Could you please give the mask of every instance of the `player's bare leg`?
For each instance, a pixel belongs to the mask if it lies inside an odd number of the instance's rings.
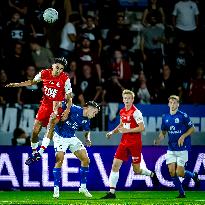
[[[35,120],[32,132],[31,140],[32,156],[27,159],[25,163],[26,165],[30,165],[31,164],[35,161],[37,161],[41,158],[40,157],[37,151],[38,145],[39,144],[38,140],[38,136],[42,128],[42,123],[40,121],[36,120]]]
[[[39,152],[40,155],[42,155],[50,143],[50,141],[53,137],[54,130],[55,126],[59,121],[59,108],[63,107],[61,102],[54,101],[53,104],[53,112],[50,116],[49,123],[47,127],[47,130],[42,142]]]
[[[183,188],[182,185],[181,180],[180,182],[178,175],[177,177],[176,168],[176,163],[172,163],[168,164],[168,167],[170,175],[175,186],[175,187],[179,192],[179,196],[176,197],[178,198],[185,198],[185,193]]]
[[[119,171],[123,162],[124,161],[116,158],[114,158],[112,166],[112,168],[109,178],[110,191],[103,197],[100,199],[115,199],[116,197],[115,192],[117,183],[119,179]]]
[[[80,150],[79,150],[75,152],[74,153],[77,158],[81,161],[81,166],[80,170],[81,180],[81,184],[79,189],[79,193],[83,193],[86,197],[92,197],[92,196],[87,189],[86,185],[87,181],[87,176],[89,172],[89,168],[90,160],[87,153],[86,149],[82,149]]]
[[[54,169],[53,167],[54,183],[54,190],[53,197],[55,198],[59,198],[59,189],[61,174],[61,169],[64,158],[64,155],[65,153],[61,151],[59,151],[58,153],[57,151],[56,157],[56,161]]]

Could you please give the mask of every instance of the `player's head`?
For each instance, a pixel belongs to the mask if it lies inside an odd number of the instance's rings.
[[[86,113],[85,111],[86,116],[90,119],[96,116],[100,110],[100,108],[99,104],[94,101],[88,101],[85,105]]]
[[[170,111],[173,112],[177,111],[179,106],[179,96],[175,95],[171,95],[168,99],[168,106],[170,107]]]
[[[123,102],[125,105],[126,106],[131,106],[133,104],[135,96],[134,92],[130,90],[126,89],[122,92]]]
[[[62,73],[65,67],[66,69],[67,64],[67,60],[63,57],[61,58],[54,58],[54,63],[52,64],[53,74],[56,76],[60,75],[61,71]]]

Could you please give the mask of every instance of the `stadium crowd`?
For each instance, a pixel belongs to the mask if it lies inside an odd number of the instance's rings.
[[[205,1],[201,0],[194,1],[186,0],[149,0],[146,7],[141,7],[136,4],[131,7],[124,7],[121,0],[12,0],[8,0],[0,2],[0,104],[39,104],[42,94],[41,86],[35,85],[18,89],[3,87],[9,82],[19,82],[31,79],[42,69],[49,67],[52,63],[53,57],[65,57],[69,63],[67,70],[71,80],[74,96],[74,103],[84,105],[86,101],[91,100],[104,104],[111,102],[121,102],[121,94],[123,89],[129,89],[135,92],[136,96],[135,102],[147,104],[154,103],[166,103],[169,96],[173,94],[180,96],[182,103],[205,104],[205,55],[205,41],[203,37],[205,32]],[[59,13],[59,20],[52,24],[44,22],[42,16],[44,9],[54,7]]]

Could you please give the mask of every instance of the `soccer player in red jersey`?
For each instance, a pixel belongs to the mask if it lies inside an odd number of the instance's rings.
[[[26,164],[29,165],[34,162],[39,160],[44,151],[47,148],[53,136],[54,125],[58,123],[60,119],[64,120],[67,119],[72,101],[72,90],[70,81],[69,76],[62,70],[67,66],[67,62],[65,58],[55,58],[51,68],[42,70],[35,76],[33,80],[29,80],[24,82],[16,83],[11,83],[5,86],[8,87],[15,87],[30,86],[42,81],[43,85],[43,97],[34,123],[31,140],[31,147],[33,152],[31,157],[26,160]],[[47,131],[43,139],[41,147],[39,151],[37,151],[38,145],[38,136],[42,128],[47,126]],[[63,112],[61,103],[65,98],[67,102],[67,109]]]
[[[116,187],[119,177],[119,171],[121,166],[124,161],[128,160],[130,154],[132,157],[132,162],[133,170],[136,174],[149,176],[153,177],[156,175],[145,167],[140,166],[141,158],[142,145],[141,134],[145,129],[142,113],[133,105],[135,95],[133,91],[127,90],[122,91],[123,102],[125,107],[120,110],[120,122],[118,126],[113,130],[107,133],[105,137],[109,138],[116,133],[122,133],[122,138],[120,143],[115,154],[112,166],[112,169],[109,177],[110,191],[101,199],[112,199],[116,198],[115,191]]]

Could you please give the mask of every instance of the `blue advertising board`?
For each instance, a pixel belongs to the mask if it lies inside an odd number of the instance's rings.
[[[0,190],[10,190],[14,189],[27,190],[49,190],[53,188],[53,178],[52,171],[55,161],[55,156],[53,147],[49,147],[44,155],[42,160],[31,166],[24,165],[29,153],[30,153],[30,147],[24,147],[0,146]],[[159,185],[157,188],[153,186],[153,183],[150,177],[137,175],[134,175],[130,161],[124,163],[120,171],[120,178],[116,188],[119,190],[153,190],[153,188],[167,190],[174,187],[168,172],[168,170],[165,162],[166,146],[144,146],[143,149],[144,164],[149,169],[156,172],[159,181]],[[109,185],[108,180],[114,154],[116,150],[116,146],[97,146],[88,148],[88,151],[91,163],[90,164],[90,171],[88,179],[88,186],[89,190],[108,190]],[[66,153],[64,162],[62,168],[61,190],[77,190],[80,184],[80,177],[79,173],[80,163],[72,153]],[[193,146],[186,169],[198,172],[201,183],[200,190],[205,190],[205,150],[203,146]],[[184,179],[183,184],[190,189],[194,189],[194,181]]]

